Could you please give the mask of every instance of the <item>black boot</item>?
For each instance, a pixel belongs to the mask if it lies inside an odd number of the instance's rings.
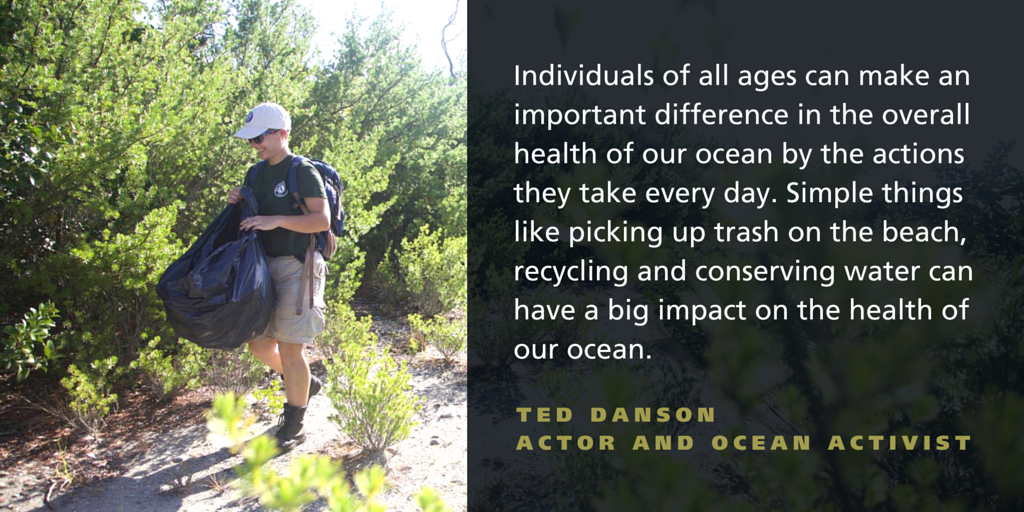
[[[297,407],[286,403],[284,406],[284,411],[279,422],[279,428],[274,436],[280,449],[284,453],[290,452],[295,446],[305,442],[305,436],[303,423],[306,407]]]
[[[321,391],[323,384],[318,378],[311,374],[309,387],[308,394],[308,399],[310,399]]]

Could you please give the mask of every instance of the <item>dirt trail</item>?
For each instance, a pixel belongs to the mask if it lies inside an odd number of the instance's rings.
[[[187,511],[199,512],[261,510],[257,501],[243,498],[232,486],[217,486],[212,480],[230,481],[233,476],[232,468],[243,460],[208,439],[205,421],[194,418],[168,433],[144,433],[120,450],[132,454],[118,476],[90,483],[59,495],[48,505],[43,501],[50,482],[38,480],[39,468],[30,468],[19,462],[0,476],[0,511],[150,511],[154,512]],[[416,511],[412,496],[424,486],[434,487],[452,511],[464,511],[466,507],[466,419],[467,400],[465,354],[457,365],[446,367],[429,351],[408,359],[412,390],[422,404],[410,437],[387,450],[388,490],[377,499],[391,510]],[[307,441],[292,453],[273,460],[271,466],[282,472],[297,455],[308,453],[324,454],[341,459],[357,450],[328,418],[334,411],[328,398],[322,394],[312,399],[306,417]],[[252,425],[251,435],[272,434],[276,427],[276,418],[266,417]],[[307,506],[308,511],[328,510],[322,500]],[[344,468],[352,472],[359,468]]]

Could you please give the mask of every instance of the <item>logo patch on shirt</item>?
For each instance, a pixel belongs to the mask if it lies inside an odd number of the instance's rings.
[[[274,192],[275,196],[279,198],[285,197],[287,193],[286,186],[283,180],[275,187]]]

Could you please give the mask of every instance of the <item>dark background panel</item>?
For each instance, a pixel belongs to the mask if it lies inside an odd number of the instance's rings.
[[[1024,317],[1020,276],[1022,178],[1015,141],[1020,138],[1018,6],[1008,2],[981,4],[928,3],[708,2],[487,2],[470,5],[469,223],[470,227],[470,508],[477,510],[707,510],[741,508],[793,510],[929,509],[1017,510],[1024,452],[1020,439]],[[516,126],[513,107],[646,107],[650,113],[668,102],[697,102],[715,108],[794,108],[799,103],[822,110],[841,103],[876,110],[874,126],[833,126],[826,117],[820,126],[758,126]],[[513,281],[514,265],[565,265],[583,260],[600,265],[699,264],[833,266],[835,284],[816,281],[639,283],[632,271],[627,287],[611,281],[564,286]],[[879,230],[884,223],[914,226],[956,225],[965,244],[846,243],[676,244],[669,241],[672,226],[758,225],[766,220],[778,228],[846,222]],[[512,322],[513,299],[541,304],[636,303],[788,305],[788,320],[729,322],[659,322],[651,315],[646,322]],[[634,142],[637,148],[773,148],[775,161],[764,165],[698,165],[692,159],[673,164],[514,165],[513,146],[551,147],[584,142],[600,151]],[[590,205],[574,200],[565,208],[516,202],[512,187],[528,180],[535,186],[603,185],[716,187],[716,201],[708,210],[692,205]],[[692,68],[687,87],[515,87],[515,67],[543,69],[553,64],[591,69],[599,63],[605,70]],[[781,163],[781,143],[818,150],[825,142],[871,150],[904,146],[963,148],[963,163],[925,165],[823,165],[819,157],[805,170]],[[516,219],[567,228],[587,221],[663,227],[664,243],[583,244],[511,242]],[[970,282],[851,283],[840,277],[842,265],[969,265],[975,274]],[[919,436],[972,436],[966,450],[829,450],[832,435]],[[541,348],[549,344],[640,344],[649,359],[573,361],[561,353],[545,362],[512,357],[515,345]],[[639,407],[714,408],[714,422],[591,423],[589,408]],[[850,188],[853,182],[877,189],[874,203],[846,205],[784,204],[787,183]],[[970,126],[885,126],[877,119],[884,108],[953,108],[970,102]],[[933,307],[933,321],[852,321],[845,318],[851,298],[865,305],[920,299]],[[946,208],[931,204],[887,204],[878,187],[896,181],[961,193],[965,202]],[[783,436],[808,436],[809,451],[714,450],[713,436]],[[858,87],[857,69],[898,69],[901,65],[930,71],[929,87]],[[536,450],[541,435],[613,435],[617,450]],[[740,70],[797,70],[798,85],[758,91],[736,83]],[[722,190],[735,183],[770,189],[777,202],[762,208],[722,203]],[[648,452],[630,450],[636,435],[691,436],[692,449]],[[571,423],[520,423],[516,407],[571,407]],[[799,82],[806,69],[849,70],[851,86],[813,88]],[[796,303],[811,300],[842,305],[844,319],[832,321],[798,319]],[[700,87],[697,71],[728,63],[732,82],[726,87]],[[938,87],[940,69],[969,69],[970,87]],[[971,305],[967,321],[941,321],[940,307],[966,299]],[[534,451],[515,450],[521,434],[532,436]]]

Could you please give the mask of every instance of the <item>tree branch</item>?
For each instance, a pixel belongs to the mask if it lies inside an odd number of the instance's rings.
[[[452,78],[456,78],[452,61],[448,50],[447,43],[453,40],[447,40],[445,34],[446,30],[454,24],[458,10],[459,0],[456,1],[455,11],[450,16],[446,25],[442,29],[441,45],[449,64],[450,74]]]

